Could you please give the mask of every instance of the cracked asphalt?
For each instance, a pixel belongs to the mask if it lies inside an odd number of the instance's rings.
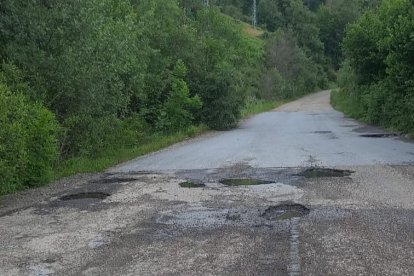
[[[414,275],[414,142],[377,128],[361,124],[332,109],[329,104],[329,91],[323,91],[243,121],[237,129],[224,132],[215,132],[178,144],[156,153],[122,164],[103,173],[79,175],[59,181],[48,186],[7,196],[0,198],[0,275]],[[268,184],[247,186],[227,186],[221,183],[223,179],[244,179],[248,178],[262,180]],[[206,185],[196,188],[184,188],[179,186],[184,180]],[[346,171],[343,176],[329,175],[331,170],[318,171],[319,167]],[[373,136],[385,136],[376,138],[360,136]]]

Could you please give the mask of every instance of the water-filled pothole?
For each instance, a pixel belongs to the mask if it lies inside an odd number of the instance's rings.
[[[183,188],[200,188],[205,187],[205,184],[201,183],[195,183],[191,181],[186,181],[178,184],[180,185],[179,186]]]
[[[84,193],[80,193],[68,195],[60,197],[60,200],[67,201],[71,200],[88,199],[97,199],[102,200],[110,196],[110,194],[101,192],[86,192]]]
[[[313,178],[332,177],[344,177],[349,176],[354,172],[349,170],[344,170],[325,168],[309,168],[299,174],[299,176],[302,176],[306,178]]]
[[[395,137],[399,135],[395,133],[371,133],[369,134],[364,134],[360,135],[360,137],[369,138],[380,138]]]
[[[297,217],[301,217],[307,215],[310,211],[311,210],[306,207],[300,204],[282,204],[275,206],[271,206],[264,211],[261,216],[268,220],[285,220]]]
[[[256,179],[249,179],[245,178],[247,179],[223,179],[219,181],[220,183],[225,185],[228,186],[246,186],[255,185],[270,184],[275,182],[262,180]]]

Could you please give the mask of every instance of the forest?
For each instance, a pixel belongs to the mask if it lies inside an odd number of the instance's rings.
[[[208,5],[201,0],[2,0],[0,8],[0,194],[43,185],[62,176],[99,170],[186,138],[206,129],[226,130],[235,127],[243,114],[253,106],[290,100],[315,91],[340,85],[332,99],[334,105],[351,116],[408,132],[414,132],[414,70],[414,10],[412,2],[405,0],[326,0],[257,0],[257,27],[251,26],[253,18],[253,0],[210,0]]]

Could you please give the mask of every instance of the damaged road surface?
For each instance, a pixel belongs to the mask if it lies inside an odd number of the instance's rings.
[[[325,91],[309,96],[243,122],[238,129],[225,132],[215,132],[126,163],[99,174],[78,175],[42,188],[26,191],[0,198],[0,275],[414,275],[414,145],[411,141],[369,126],[363,126],[329,107],[329,92]]]

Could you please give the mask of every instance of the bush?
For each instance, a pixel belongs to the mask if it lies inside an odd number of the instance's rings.
[[[172,75],[171,86],[171,93],[161,112],[158,128],[161,130],[170,132],[188,128],[193,124],[194,118],[193,113],[201,108],[202,103],[198,95],[189,98],[189,89],[187,84],[184,79],[187,73],[187,69],[184,63],[180,60],[177,62]]]
[[[15,191],[27,187],[31,187],[38,186],[45,183],[51,179],[53,164],[57,156],[57,137],[58,126],[52,113],[42,106],[28,102],[25,96],[17,91],[12,91],[4,83],[0,83],[0,190],[0,194]]]
[[[354,24],[349,27],[344,42],[344,47],[346,58],[342,71],[343,76],[340,85],[345,95],[352,99],[352,106],[358,106],[358,116],[370,122],[401,130],[407,132],[414,133],[413,113],[414,99],[413,93],[414,89],[414,82],[412,77],[414,73],[414,38],[413,34],[414,26],[414,4],[407,0],[392,1],[388,0],[383,2],[379,8],[366,13]]]

